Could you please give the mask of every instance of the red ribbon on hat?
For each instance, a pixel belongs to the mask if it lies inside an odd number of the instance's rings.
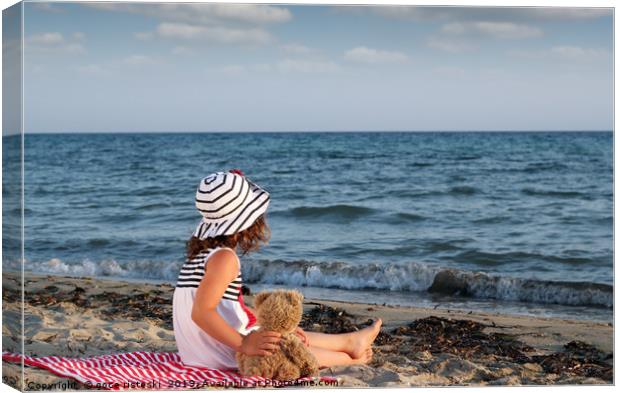
[[[232,169],[228,171],[231,173],[236,174],[238,174],[236,175],[244,176],[243,172],[239,169]]]

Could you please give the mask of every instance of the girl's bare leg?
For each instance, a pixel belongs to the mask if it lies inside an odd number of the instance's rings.
[[[355,332],[339,334],[329,334],[313,332],[305,332],[309,340],[310,346],[325,349],[342,353],[350,358],[357,359],[363,357],[378,334],[382,323],[381,319],[377,319],[373,324],[365,328]]]
[[[329,350],[324,348],[316,347],[311,345],[309,349],[316,358],[320,367],[343,366],[357,364],[365,364],[371,361],[372,355],[372,350],[369,348],[363,351],[362,356],[357,358],[353,358],[345,352]]]

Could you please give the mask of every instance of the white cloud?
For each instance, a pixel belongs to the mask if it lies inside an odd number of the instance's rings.
[[[344,56],[346,60],[354,62],[370,64],[404,63],[408,61],[409,57],[405,54],[401,52],[379,50],[363,46],[359,46],[345,52]]]
[[[500,22],[476,21],[474,22],[457,22],[447,23],[442,26],[439,34],[429,37],[427,41],[427,46],[431,48],[440,50],[451,53],[461,53],[475,51],[479,49],[479,45],[481,38],[486,37],[498,39],[523,39],[543,36],[543,31],[537,27],[509,22]]]
[[[579,46],[565,45],[561,45],[541,50],[511,50],[506,52],[509,56],[513,57],[531,59],[552,59],[571,60],[588,61],[604,59],[611,57],[611,53],[607,50],[598,48],[584,48]]]
[[[171,39],[193,39],[225,44],[264,44],[272,41],[272,35],[265,29],[266,25],[286,22],[292,19],[292,14],[286,7],[256,4],[176,3],[122,3],[86,3],[82,6],[94,8],[105,11],[130,13],[143,15],[161,20],[155,31],[145,31],[133,33],[134,38],[141,40],[149,40],[156,37]]]
[[[64,43],[64,39],[61,33],[55,32],[46,32],[48,33],[35,34],[29,38],[29,42],[33,44],[52,45]]]
[[[528,50],[516,49],[512,49],[507,51],[506,50],[506,54],[511,57],[527,59],[541,59],[546,56],[550,54],[550,50]]]
[[[101,75],[106,73],[107,71],[103,66],[96,64],[88,64],[86,65],[81,65],[76,67],[76,68],[79,73],[93,75]]]
[[[380,6],[378,7],[372,7],[375,13],[382,16],[393,19],[400,19],[421,21],[428,20],[443,20],[451,18],[453,12],[450,8],[440,7],[423,7],[401,6]]]
[[[471,21],[480,20],[495,21],[522,22],[536,20],[585,20],[612,16],[612,8],[585,8],[563,7],[447,7],[425,6],[381,6],[377,7],[342,7],[346,10],[348,9],[352,12],[365,12],[370,11],[387,18],[394,19],[422,21]]]
[[[25,48],[26,52],[39,53],[78,54],[86,52],[82,44],[75,41],[84,41],[84,34],[79,32],[73,34],[73,39],[69,42],[60,32],[44,32],[46,33],[35,34],[26,38],[25,43]]]
[[[527,25],[508,22],[499,22],[479,21],[477,22],[455,22],[446,24],[442,26],[441,31],[446,34],[453,35],[479,34],[504,39],[515,39],[537,37],[544,35],[540,28]]]
[[[245,66],[241,65],[227,65],[219,68],[218,71],[224,74],[231,76],[235,76],[240,75],[246,73],[247,70]]]
[[[477,50],[479,48],[477,46],[463,40],[457,40],[450,38],[450,39],[443,37],[440,38],[436,37],[432,37],[428,39],[427,44],[430,48],[436,49],[452,53],[461,53],[473,51]]]
[[[76,43],[71,43],[61,48],[58,48],[62,51],[66,51],[68,53],[74,54],[78,54],[85,53],[86,51],[83,46],[83,45]]]
[[[253,65],[250,67],[253,71],[264,72],[269,72],[273,70],[273,66],[270,64],[264,63],[260,63],[262,64],[257,64]]]
[[[206,27],[194,25],[175,23],[160,23],[157,28],[157,32],[160,36],[168,38],[174,38],[193,39],[205,34]]]
[[[74,34],[73,32],[73,37],[75,40],[82,41],[85,39],[85,34],[82,32],[75,32]]]
[[[245,65],[237,64],[231,64],[211,69],[220,73],[232,76],[237,76],[255,72],[260,73],[271,72],[275,71],[285,73],[294,73],[321,74],[337,72],[341,70],[341,66],[333,61],[321,60],[299,59],[287,58],[272,64],[262,63]]]
[[[216,24],[224,22],[240,22],[254,24],[265,24],[286,22],[292,19],[292,15],[287,8],[269,5],[251,4],[212,4],[190,3],[180,4],[176,3],[154,4],[95,3],[94,3],[88,3],[83,5],[108,11],[135,13],[141,14],[167,21],[172,21],[199,24]]]
[[[585,8],[563,7],[539,7],[537,8],[524,9],[533,17],[537,17],[543,19],[572,20],[593,19],[603,17],[612,17],[612,8]]]
[[[441,66],[433,69],[433,72],[439,76],[444,77],[452,78],[456,78],[458,79],[464,77],[466,73],[464,69],[460,67],[452,66]]]
[[[292,16],[289,10],[285,8],[267,5],[247,4],[194,4],[190,5],[186,4],[185,6],[191,7],[190,12],[203,12],[224,19],[241,21],[260,24],[269,23],[278,23],[290,21]],[[182,5],[177,5],[177,8],[182,7]]]
[[[78,65],[74,68],[81,74],[94,75],[118,75],[118,73],[131,69],[141,69],[142,67],[155,65],[161,63],[161,60],[153,57],[141,54],[134,54],[123,58],[116,59],[98,64],[91,63],[91,64]]]
[[[133,7],[131,5],[118,2],[97,2],[95,3],[89,3],[83,4],[83,6],[109,11],[126,11],[128,12],[133,10]]]
[[[40,3],[36,2],[38,3],[34,3],[34,7],[39,10],[54,13],[62,13],[65,11],[60,8],[53,6],[52,7],[52,3]]]
[[[139,40],[143,40],[144,41],[152,39],[154,35],[153,32],[148,32],[148,31],[146,32],[136,32],[134,33],[134,37]]]
[[[195,51],[191,48],[184,46],[176,46],[172,49],[172,53],[175,55],[191,55],[195,54]]]
[[[274,65],[265,63],[260,63],[258,64],[241,65],[239,64],[231,64],[216,68],[212,69],[218,72],[224,74],[231,76],[236,76],[254,72],[262,73],[266,72],[270,72],[275,69]]]
[[[157,34],[162,37],[176,39],[188,39],[203,40],[216,43],[227,44],[264,44],[269,42],[273,39],[268,32],[260,28],[243,29],[239,28],[217,27],[213,27],[176,23],[161,23],[157,28]]]
[[[284,59],[276,64],[277,69],[283,72],[317,73],[330,73],[339,71],[341,67],[333,61],[311,60],[289,59]]]
[[[576,46],[556,46],[551,48],[551,53],[563,57],[576,59],[580,58],[587,59],[591,59],[605,57],[609,56],[611,54],[607,51],[602,49],[584,48]]]
[[[316,52],[316,50],[300,44],[292,43],[290,44],[286,44],[281,46],[282,49],[286,52],[292,54],[302,55],[309,54]]]
[[[123,59],[121,63],[132,66],[139,66],[153,64],[157,62],[152,58],[148,56],[139,54],[134,54]]]

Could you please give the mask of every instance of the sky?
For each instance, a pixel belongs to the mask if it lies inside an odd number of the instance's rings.
[[[62,3],[26,2],[24,8],[24,125],[26,132],[154,132],[275,131],[606,130],[613,128],[613,17],[611,9],[541,8],[512,8],[256,5],[153,3]]]

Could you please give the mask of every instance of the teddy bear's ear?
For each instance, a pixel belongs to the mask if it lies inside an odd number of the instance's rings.
[[[293,304],[298,303],[302,303],[303,301],[303,296],[300,292],[293,290],[287,292],[287,299]]]
[[[271,294],[270,292],[261,292],[254,296],[254,308],[258,308]]]

